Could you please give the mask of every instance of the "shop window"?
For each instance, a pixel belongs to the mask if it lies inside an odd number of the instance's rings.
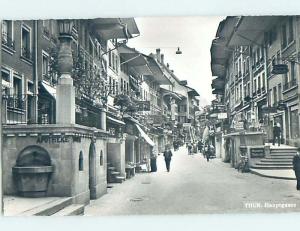
[[[103,166],[103,151],[101,149],[100,156],[100,166]]]
[[[80,151],[79,158],[79,171],[83,171],[83,153],[84,152]]]
[[[299,136],[299,124],[298,109],[294,110],[290,110],[290,124],[291,138],[294,139],[298,138]]]

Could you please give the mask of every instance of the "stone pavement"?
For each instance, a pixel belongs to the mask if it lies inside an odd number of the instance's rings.
[[[107,194],[97,200],[92,201],[85,209],[85,215],[89,216],[98,215],[155,215],[166,214],[170,215],[177,214],[227,213],[278,212],[276,213],[300,211],[300,192],[295,190],[295,181],[284,180],[261,177],[250,173],[239,173],[228,164],[222,162],[218,159],[214,159],[208,162],[199,154],[188,156],[185,148],[182,147],[178,152],[174,153],[171,165],[171,172],[166,172],[162,155],[158,156],[158,172],[138,174],[133,178],[126,181],[122,184],[118,184],[109,190]]]

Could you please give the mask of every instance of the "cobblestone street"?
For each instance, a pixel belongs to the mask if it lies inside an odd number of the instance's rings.
[[[85,208],[85,215],[114,215],[187,214],[210,213],[225,213],[278,212],[276,213],[300,211],[300,193],[295,190],[296,181],[266,178],[248,173],[239,173],[227,163],[223,163],[218,159],[214,159],[207,163],[201,154],[196,154],[191,156],[187,155],[186,149],[183,146],[179,151],[175,152],[171,164],[171,172],[166,172],[162,155],[158,156],[158,172],[154,173],[145,173],[137,174],[134,178],[127,180],[122,184],[115,184],[113,188],[109,190],[107,194],[97,200],[91,201],[90,205]],[[274,208],[273,206],[281,206],[283,204],[293,208]]]

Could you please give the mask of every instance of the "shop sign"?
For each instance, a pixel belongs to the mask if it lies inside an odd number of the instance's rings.
[[[217,114],[218,116],[217,115],[218,119],[226,119],[227,117],[227,113],[219,113]]]
[[[250,154],[251,158],[261,158],[265,157],[265,151],[263,147],[259,147],[261,148],[250,148]]]
[[[135,101],[136,107],[137,105],[137,110],[140,111],[150,111],[150,101]]]

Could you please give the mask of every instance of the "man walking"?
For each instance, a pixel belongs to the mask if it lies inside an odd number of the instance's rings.
[[[275,124],[275,125],[273,129],[273,144],[274,146],[277,138],[278,141],[278,146],[280,146],[281,140],[281,132],[280,123],[279,123]]]
[[[300,190],[300,157],[299,153],[300,149],[299,148],[296,154],[293,159],[293,169],[295,172],[296,178],[297,180],[297,184],[296,189],[299,190]]]
[[[172,156],[172,153],[169,147],[167,147],[166,150],[165,149],[163,156],[164,154],[165,164],[166,162],[166,166],[168,173],[170,170],[170,164]]]

